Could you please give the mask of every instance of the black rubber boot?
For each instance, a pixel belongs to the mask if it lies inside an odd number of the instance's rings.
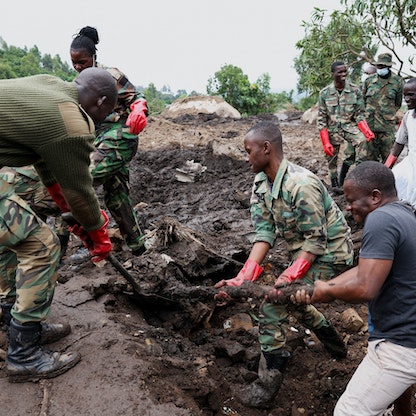
[[[258,379],[256,380],[248,386],[235,393],[235,395],[238,401],[248,407],[257,408],[268,408],[273,407],[275,398],[279,390],[283,380],[283,374],[287,366],[291,354],[286,350],[280,349],[272,352],[263,352],[259,365],[258,375]]]
[[[144,243],[143,233],[136,218],[134,209],[131,204],[126,202],[117,207],[107,205],[113,218],[114,218],[119,228],[121,234],[126,243],[129,247],[133,255],[138,256],[144,253],[146,250]]]
[[[140,236],[140,241],[139,246],[136,245],[137,248],[133,249],[132,252],[133,255],[138,256],[142,255],[146,250],[146,248],[143,240],[143,236]]]
[[[40,344],[49,344],[57,341],[62,338],[66,336],[71,332],[71,328],[69,324],[50,324],[45,322],[41,322],[41,333]],[[6,327],[6,331],[8,331],[10,326],[11,318],[12,320],[11,310],[13,306],[13,303],[6,302],[8,303],[1,303],[1,307],[2,311],[3,321]]]
[[[347,357],[347,348],[341,336],[332,324],[329,324],[329,326],[324,326],[318,329],[313,330],[318,339],[324,344],[325,349],[329,352],[332,357],[340,359]]]
[[[347,163],[342,163],[342,164],[339,177],[339,186],[343,187],[344,181],[348,172],[350,168],[350,165],[346,164]]]
[[[66,253],[68,247],[70,235],[68,234],[57,234],[58,237],[60,241],[61,246],[60,257],[60,262],[62,262],[62,260]]]
[[[336,177],[331,177],[331,187],[334,188],[338,188],[339,186],[338,178]]]
[[[2,313],[2,320],[4,324],[4,328],[7,332],[10,324],[11,318],[11,310],[13,306],[14,303],[6,302],[1,300],[0,305]]]
[[[15,382],[38,381],[39,379],[52,378],[62,374],[74,366],[79,362],[81,357],[78,353],[66,353],[62,354],[44,349],[40,346],[41,324],[36,322],[22,324],[12,318],[10,323],[9,334],[9,344],[6,359],[6,369],[9,382]]]
[[[333,190],[334,194],[339,195],[343,193],[343,189],[342,188],[339,184],[338,179],[335,177],[331,177],[331,182],[332,192]]]

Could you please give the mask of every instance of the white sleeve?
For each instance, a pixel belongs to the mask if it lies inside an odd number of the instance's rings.
[[[407,145],[408,143],[408,136],[407,119],[409,115],[409,111],[407,112],[406,112],[403,118],[395,137],[395,142],[402,145]]]

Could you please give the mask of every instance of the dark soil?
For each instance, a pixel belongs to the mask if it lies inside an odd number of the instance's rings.
[[[252,409],[242,406],[234,397],[233,390],[248,384],[256,378],[260,350],[257,340],[256,316],[261,297],[246,297],[225,306],[218,306],[213,298],[213,286],[219,279],[235,277],[251,248],[252,229],[249,212],[249,199],[253,176],[245,163],[242,139],[245,132],[260,119],[228,120],[205,116],[196,117],[185,115],[176,119],[151,118],[145,131],[141,136],[140,149],[131,166],[131,193],[143,228],[147,234],[148,251],[140,257],[133,257],[114,233],[115,257],[126,267],[137,283],[140,294],[135,294],[131,286],[109,262],[98,268],[88,261],[76,265],[67,260],[81,244],[73,239],[65,263],[59,270],[59,280],[50,318],[51,322],[70,321],[73,333],[51,347],[57,350],[78,350],[83,358],[77,366],[57,378],[37,383],[10,384],[0,368],[1,415],[24,416],[120,415],[161,416],[187,415],[216,416],[223,415],[260,416],[331,415],[334,405],[365,352],[367,339],[366,324],[361,330],[349,331],[341,314],[352,306],[366,323],[367,310],[365,305],[350,305],[340,302],[318,306],[340,331],[348,345],[348,357],[340,361],[333,360],[315,337],[293,320],[287,330],[292,357],[274,407],[268,410]],[[316,127],[304,124],[297,118],[281,125],[287,158],[309,169],[327,182],[327,172]],[[288,261],[284,241],[277,241],[265,264],[266,273],[259,284],[272,285],[276,276],[286,267]],[[185,166],[188,160],[207,168],[196,176],[194,182],[179,182],[176,176],[177,170]],[[217,143],[229,146],[235,153],[233,157],[217,154]],[[334,197],[341,207],[344,203],[342,195]],[[359,247],[359,229],[354,226]]]

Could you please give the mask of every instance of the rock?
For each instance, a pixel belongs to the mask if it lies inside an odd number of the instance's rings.
[[[344,327],[347,332],[352,333],[358,333],[363,326],[364,326],[364,322],[360,316],[358,314],[355,309],[351,308],[347,308],[341,315],[342,322]]]
[[[244,149],[236,147],[235,143],[231,142],[226,139],[215,139],[211,141],[210,145],[212,149],[213,155],[218,156],[225,155],[234,159],[239,160],[246,160],[246,154],[244,151]]]
[[[243,361],[245,357],[245,349],[242,345],[237,342],[229,340],[223,340],[215,346],[216,354],[218,356],[226,357],[230,359],[234,363]]]
[[[302,121],[311,124],[316,124],[318,115],[318,106],[316,103],[316,105],[312,107],[304,112],[301,118]]]
[[[250,331],[253,329],[253,325],[252,320],[249,314],[244,313],[241,313],[234,315],[229,318],[224,322],[223,327],[228,331],[237,331],[241,329],[242,329],[246,331]]]
[[[188,114],[198,115],[199,114],[214,114],[219,117],[227,118],[240,119],[241,115],[238,111],[219,96],[192,96],[177,100],[173,103],[163,112],[162,116],[172,118]]]

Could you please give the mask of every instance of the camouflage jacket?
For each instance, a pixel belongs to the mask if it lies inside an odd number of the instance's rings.
[[[363,98],[359,87],[346,81],[344,88],[341,93],[338,92],[333,83],[321,90],[319,95],[318,106],[318,114],[317,125],[319,130],[328,129],[330,134],[338,133],[342,136],[344,131],[353,134],[360,134],[357,123],[365,119],[365,110]]]
[[[120,71],[116,68],[111,67],[107,67],[97,63],[97,66],[106,70],[112,75],[116,82],[118,93],[118,100],[115,108],[113,112],[106,117],[105,122],[117,122],[121,118],[127,118],[130,112],[130,105],[134,102],[140,99],[145,99],[145,97],[142,93],[138,92],[136,87],[129,81],[125,74]]]
[[[395,74],[391,73],[390,78],[384,79],[376,74],[369,77],[363,82],[363,94],[366,112],[366,119],[370,128],[374,131],[378,131],[382,132],[387,130],[394,131],[397,122],[396,117],[396,113],[402,106],[404,82],[403,78]]]
[[[298,251],[303,250],[318,256],[317,260],[323,262],[331,262],[335,264],[352,264],[353,254],[353,246],[351,236],[351,231],[340,209],[330,196],[327,190],[318,177],[306,169],[283,159],[276,176],[272,188],[264,172],[260,172],[255,176],[251,200],[251,215],[256,233],[254,241],[262,241],[273,245],[276,237],[280,236],[286,240],[288,251],[294,259]]]

